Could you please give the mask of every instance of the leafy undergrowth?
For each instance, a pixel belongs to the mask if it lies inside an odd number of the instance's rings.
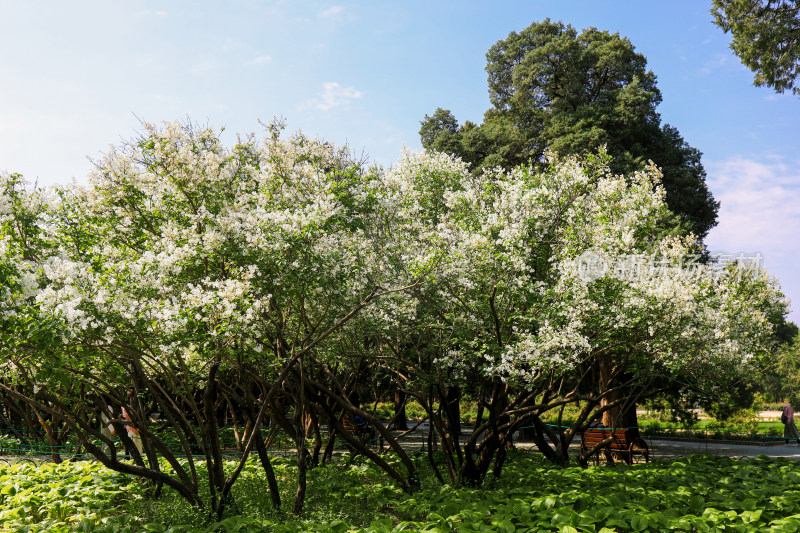
[[[396,531],[553,531],[557,532],[702,531],[800,531],[800,464],[784,459],[738,460],[720,457],[691,457],[675,461],[632,466],[552,467],[535,456],[512,453],[502,478],[482,488],[440,487],[423,471],[423,489],[412,495],[403,494],[373,467],[365,464],[345,468],[340,465],[314,469],[310,474],[307,511],[302,518],[271,510],[263,477],[254,463],[236,487],[236,515],[209,525],[201,513],[169,493],[156,500],[131,495],[143,493],[123,477],[89,463],[0,466],[0,531],[190,532],[323,531],[391,532]],[[281,483],[285,507],[291,507],[292,480],[296,469],[289,462],[280,460],[274,465]]]
[[[104,468],[98,463],[85,462],[75,463],[45,463],[38,466],[31,462],[23,462],[15,464],[0,464],[0,531],[60,532],[71,531],[81,523],[92,529],[95,524],[110,520],[121,525],[125,520],[115,516],[123,504],[130,503],[138,498],[140,484],[132,479]]]

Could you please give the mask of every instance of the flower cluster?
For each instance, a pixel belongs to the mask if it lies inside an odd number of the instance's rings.
[[[657,239],[659,222],[668,215],[658,169],[653,166],[627,177],[612,175],[602,163],[584,167],[578,159],[552,160],[549,171],[488,169],[476,176],[459,160],[443,154],[407,152],[391,169],[367,168],[333,145],[297,134],[285,139],[274,133],[261,141],[250,135],[227,149],[216,131],[178,123],[147,125],[141,137],[113,148],[97,164],[88,187],[60,190],[58,202],[43,193],[20,190],[18,179],[6,175],[0,201],[0,269],[4,282],[0,314],[23,313],[60,322],[71,342],[141,356],[154,371],[169,366],[200,368],[213,358],[247,360],[273,368],[290,354],[314,345],[359,310],[359,328],[371,328],[373,336],[388,338],[413,329],[439,332],[428,344],[438,368],[463,375],[467,372],[531,382],[544,372],[567,370],[593,356],[624,344],[651,364],[696,369],[713,364],[742,365],[765,349],[768,315],[786,307],[775,282],[756,267],[737,277],[721,275],[712,265],[685,262],[698,250],[692,237]],[[664,259],[663,269],[646,269],[620,259],[654,255]],[[26,242],[12,228],[23,221],[36,230]],[[613,259],[616,268],[597,269],[590,259]]]

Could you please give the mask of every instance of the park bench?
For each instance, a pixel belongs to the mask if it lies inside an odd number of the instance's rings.
[[[590,452],[595,464],[599,464],[599,454],[602,453],[610,463],[619,460],[632,464],[638,458],[647,462],[649,458],[649,450],[646,442],[638,436],[636,430],[604,428],[587,428],[581,435],[581,458],[583,462],[588,461]],[[595,447],[602,444],[602,446],[592,452]]]
[[[349,414],[344,414],[341,419],[342,425],[344,429],[363,442],[368,442],[374,438],[375,434],[374,428],[365,420],[358,416],[354,416]]]

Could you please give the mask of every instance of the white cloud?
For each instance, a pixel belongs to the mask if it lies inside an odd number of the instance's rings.
[[[353,100],[362,98],[364,94],[353,87],[343,87],[337,82],[324,82],[322,91],[318,93],[318,97],[309,101],[306,105],[320,110],[325,111],[348,104]]]
[[[783,100],[792,104],[796,103],[796,96],[790,91],[779,93],[774,92],[772,88],[764,88],[764,90],[770,91],[764,96],[764,100],[770,101],[774,101]]]
[[[262,65],[270,63],[272,61],[272,57],[268,54],[264,54],[256,57],[252,59],[249,63],[249,64],[254,65]]]
[[[797,208],[800,203],[800,161],[790,164],[776,158],[764,158],[757,160],[738,157],[715,165],[713,162],[706,165],[709,176],[709,184],[716,198],[721,203],[718,226],[712,230],[711,238],[727,246],[742,243],[767,246],[781,249],[788,244],[794,244],[800,253],[800,240],[796,237],[800,232],[800,212]]]
[[[229,37],[225,41],[222,47],[223,51],[228,52],[239,50],[247,48],[245,43],[238,39],[234,39]]]
[[[731,65],[733,56],[730,54],[726,55],[722,54],[714,54],[711,59],[706,61],[702,67],[697,72],[701,75],[708,75],[720,69],[725,68]]]
[[[319,13],[319,17],[329,19],[338,19],[345,9],[341,6],[333,6]]]
[[[710,250],[722,250],[733,253],[742,252],[762,252],[764,263],[771,273],[779,278],[785,293],[796,302],[800,302],[800,272],[797,267],[800,250],[800,196],[800,160],[792,161],[770,156],[756,158],[737,157],[723,162],[706,162],[710,188],[721,205],[718,218],[718,226],[711,230],[706,242]],[[799,311],[795,311],[790,318],[797,321]]]
[[[219,64],[213,61],[207,60],[201,60],[190,66],[189,70],[193,76],[203,77],[219,69]]]

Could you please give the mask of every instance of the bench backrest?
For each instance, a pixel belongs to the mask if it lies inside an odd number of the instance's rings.
[[[585,448],[590,448],[609,438],[613,438],[613,441],[610,443],[609,448],[616,449],[627,449],[629,445],[628,430],[622,429],[600,428],[587,428],[582,435],[582,443]]]

